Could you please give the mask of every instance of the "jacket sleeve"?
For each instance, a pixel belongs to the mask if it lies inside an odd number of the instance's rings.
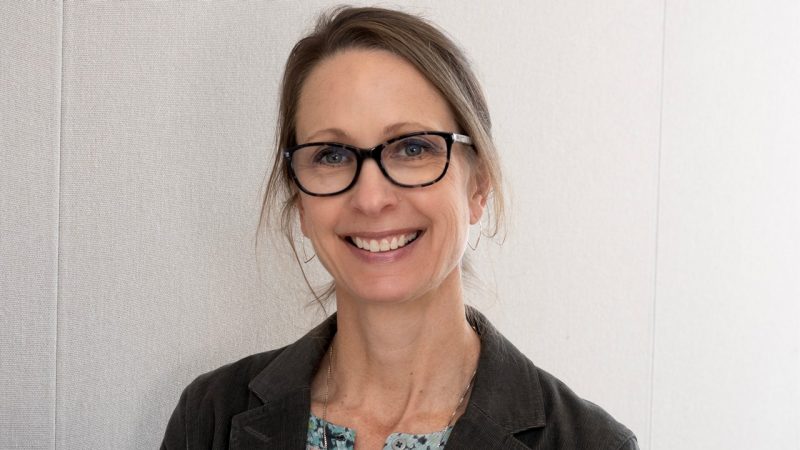
[[[625,440],[617,450],[640,450],[638,444],[637,437],[636,439],[635,435],[631,435],[627,440]]]
[[[188,444],[186,426],[186,407],[188,386],[182,393],[178,404],[173,412],[168,424],[161,446],[161,450],[169,450],[188,449]]]

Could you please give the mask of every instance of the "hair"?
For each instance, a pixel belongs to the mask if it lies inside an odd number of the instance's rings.
[[[273,218],[279,217],[279,226],[302,270],[302,266],[295,242],[295,217],[297,213],[298,191],[291,178],[288,165],[280,150],[296,145],[296,115],[301,91],[308,76],[323,60],[347,49],[382,50],[398,56],[410,63],[439,90],[453,111],[459,131],[471,137],[475,152],[468,152],[480,185],[486,185],[491,195],[488,227],[480,232],[489,237],[495,237],[502,228],[505,211],[499,157],[491,136],[491,120],[484,94],[465,54],[445,33],[423,18],[400,11],[371,7],[344,7],[332,9],[320,15],[312,32],[297,42],[288,57],[281,84],[274,159],[262,202],[257,234]],[[322,293],[316,293],[303,270],[303,277],[314,296],[321,304],[333,294],[335,286],[331,283]]]

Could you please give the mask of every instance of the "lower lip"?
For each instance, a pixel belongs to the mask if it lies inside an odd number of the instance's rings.
[[[400,260],[413,250],[416,244],[422,237],[422,235],[418,235],[416,239],[402,247],[397,249],[383,252],[371,252],[367,250],[363,250],[348,242],[344,242],[350,249],[353,254],[364,262],[381,264],[379,263],[391,263]]]

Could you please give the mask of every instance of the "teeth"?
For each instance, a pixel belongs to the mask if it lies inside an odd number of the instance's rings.
[[[374,253],[395,250],[404,246],[411,242],[419,235],[416,231],[405,235],[396,236],[389,238],[384,238],[380,240],[372,239],[363,239],[356,236],[352,237],[352,241],[358,248],[369,251]]]

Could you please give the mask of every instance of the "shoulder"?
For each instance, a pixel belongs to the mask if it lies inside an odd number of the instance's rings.
[[[633,432],[613,417],[601,407],[594,403],[579,396],[563,382],[548,372],[540,368],[536,367],[544,403],[546,425],[541,431],[541,438],[548,442],[558,442],[558,448],[590,448],[614,450],[621,450],[638,449],[636,438]]]
[[[232,398],[247,397],[249,393],[248,384],[257,375],[284,351],[286,347],[276,349],[251,355],[203,374],[194,379],[185,389],[187,397],[192,400],[193,405],[199,407],[206,404],[214,405],[223,402],[229,405]]]
[[[267,367],[287,348],[282,348],[251,355],[198,376],[184,388],[179,401],[169,421],[161,449],[184,448],[197,446],[201,448],[227,448],[226,440],[229,432],[230,420],[233,416],[250,408],[260,402],[252,394],[249,388],[250,381]]]
[[[307,390],[315,369],[335,331],[335,316],[332,316],[295,342],[284,347],[249,356],[199,376],[185,388],[169,421],[161,449],[184,448],[227,448],[233,417],[258,408],[270,402],[277,402],[290,395],[303,392]]]
[[[582,449],[609,450],[629,450],[638,448],[634,434],[601,407],[579,396],[563,382],[548,372],[538,367],[508,340],[481,314],[473,309],[468,309],[468,320],[479,333],[482,346],[478,373],[472,395],[471,401],[491,422],[512,433],[515,439],[533,449],[547,449],[578,450]]]

